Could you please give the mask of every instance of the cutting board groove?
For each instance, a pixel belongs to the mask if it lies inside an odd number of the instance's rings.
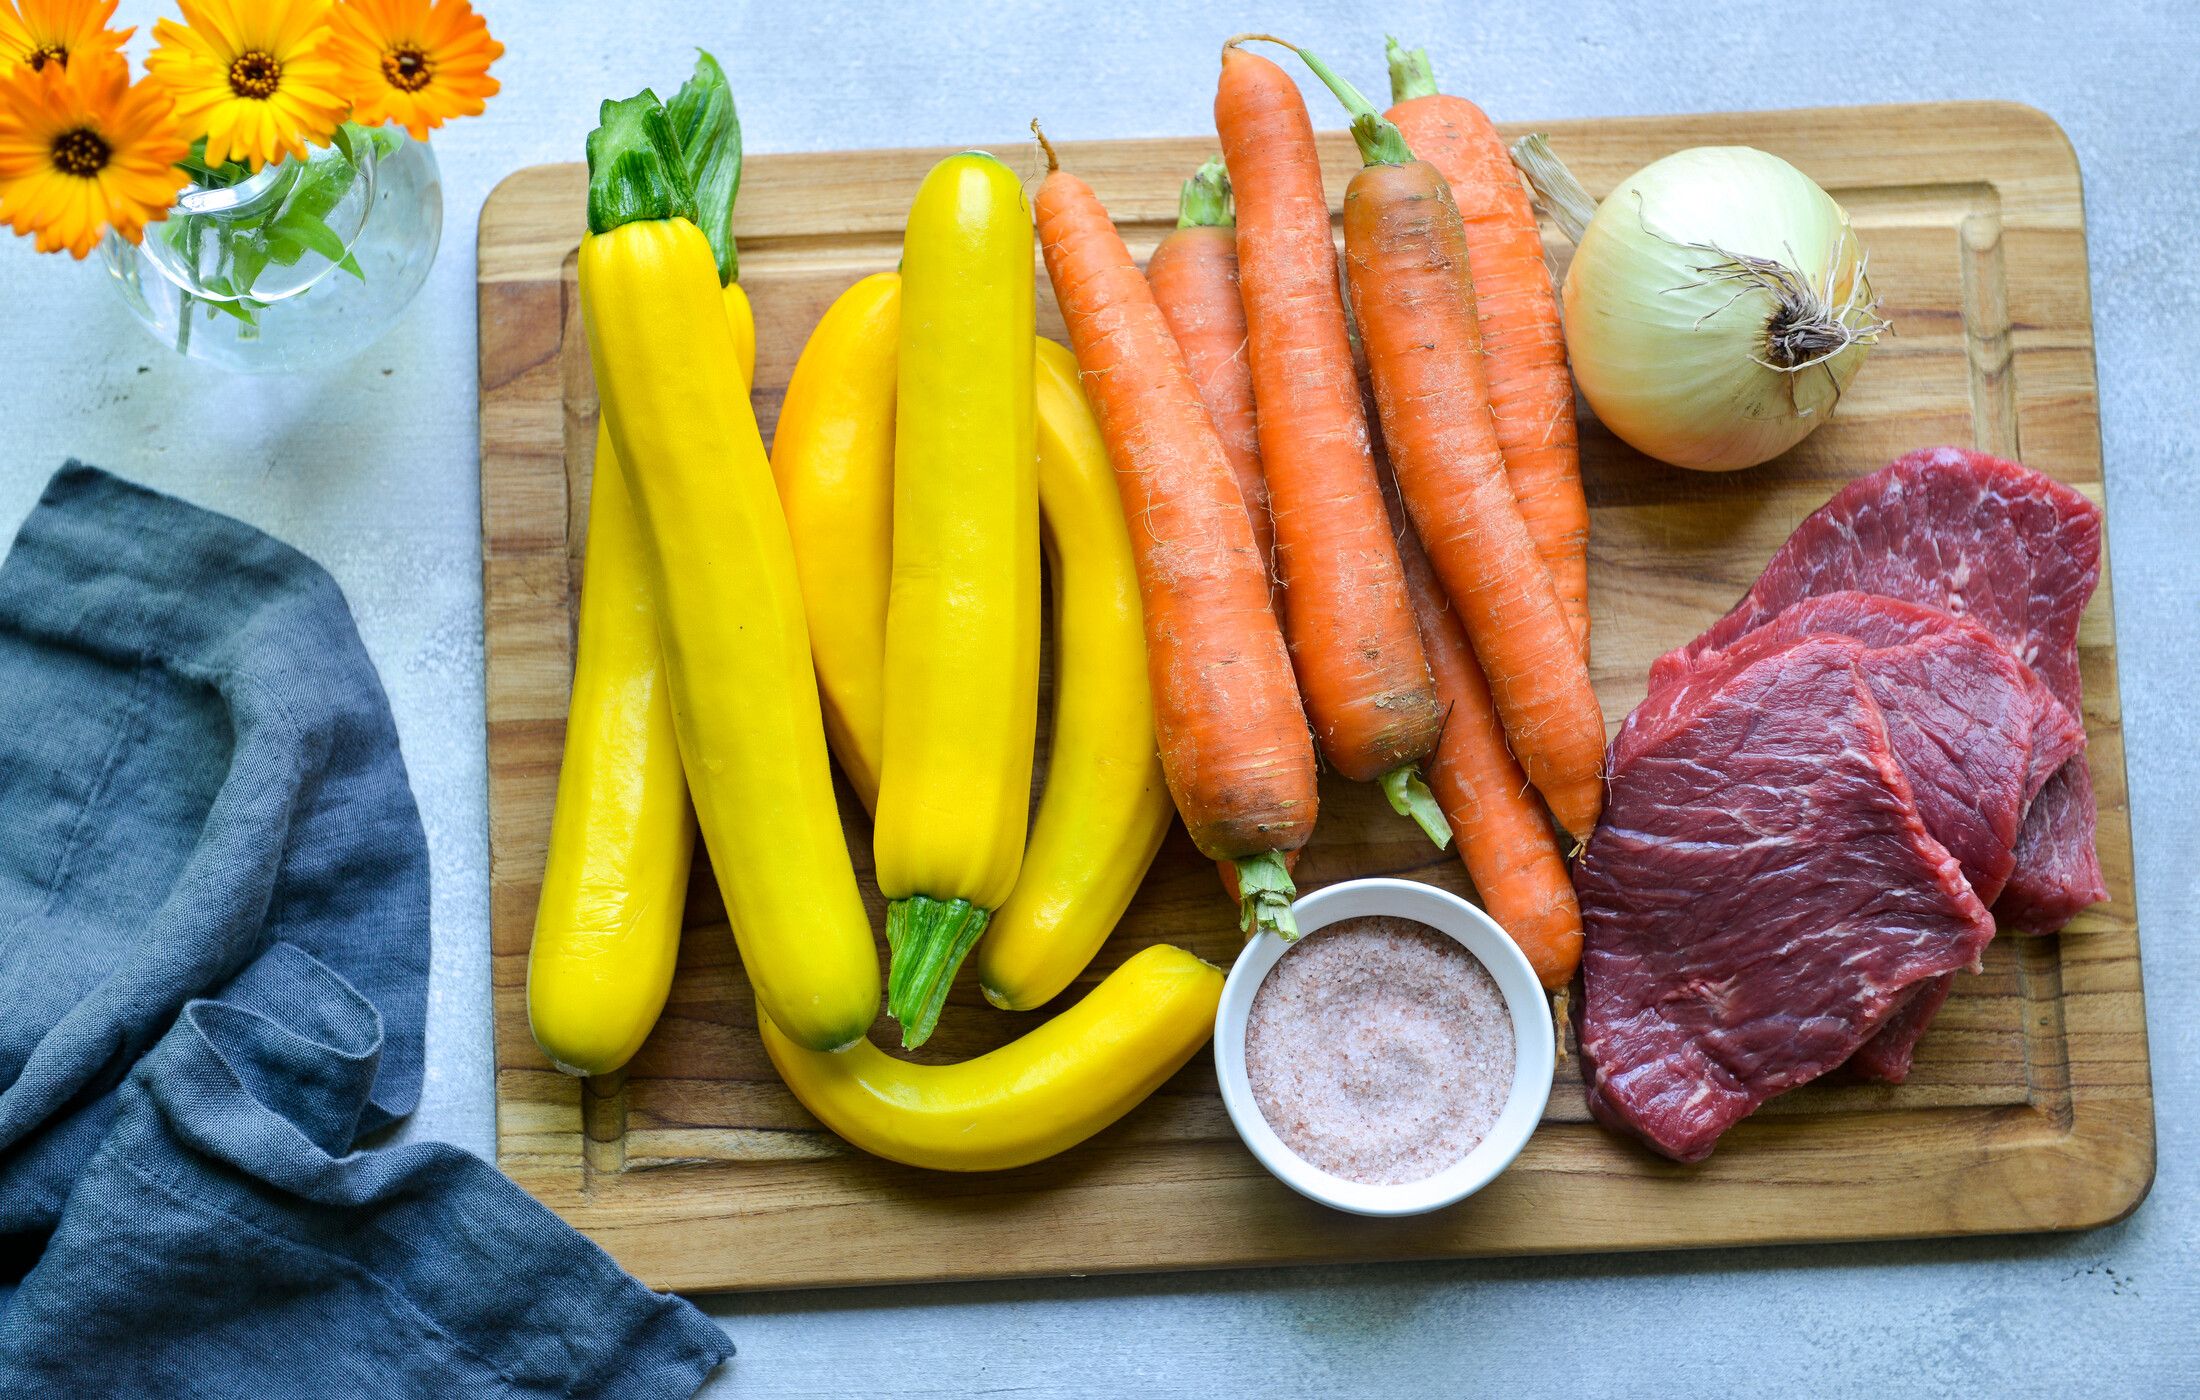
[[[624,1073],[584,1084],[552,1071],[526,1028],[525,966],[562,741],[596,411],[574,280],[585,180],[578,165],[518,172],[484,206],[479,239],[482,484],[499,1165],[653,1285],[708,1290],[1382,1258],[1672,1247],[2080,1228],[2121,1217],[2152,1182],[2153,1139],[2111,600],[2105,580],[2080,629],[2087,717],[2109,899],[2057,938],[1995,941],[1980,977],[1963,979],[1900,1089],[1833,1077],[1775,1101],[1693,1169],[1661,1161],[1587,1123],[1573,1061],[1561,1065],[1545,1126],[1510,1173],[1473,1201],[1420,1222],[1363,1222],[1312,1207],[1269,1179],[1234,1140],[1202,1055],[1114,1129],[1056,1161],[985,1177],[926,1173],[870,1159],[823,1132],[778,1083],[757,1043],[753,1009],[707,867],[692,882],[679,973],[658,1032]],[[1897,333],[1876,352],[1830,425],[1775,464],[1723,478],[1648,464],[1584,418],[1598,696],[1612,725],[1641,697],[1649,661],[1723,613],[1790,528],[1841,485],[1911,448],[1950,440],[2016,456],[2101,500],[2100,446],[2080,180],[2063,134],[2037,111],[1988,103],[1567,122],[1548,129],[1554,146],[1596,192],[1658,155],[1690,144],[1748,142],[1787,156],[1850,208]],[[737,229],[760,336],[755,403],[768,435],[806,332],[848,282],[895,263],[906,202],[939,150],[752,157]],[[1367,789],[1325,780],[1321,829],[1301,868],[1302,888],[1379,872],[1469,889],[1457,861],[1433,853]],[[1209,867],[1175,831],[1121,928],[1072,998],[1138,946],[1167,939],[1226,963],[1239,941]],[[1063,145],[1065,163],[1093,183],[1141,258],[1174,220],[1177,183],[1213,146],[1191,138]],[[980,1053],[1028,1026],[959,988],[927,1057]],[[1342,134],[1322,138],[1333,203],[1357,163]],[[843,791],[850,841],[868,890],[868,827]],[[1041,330],[1061,335],[1041,278]]]

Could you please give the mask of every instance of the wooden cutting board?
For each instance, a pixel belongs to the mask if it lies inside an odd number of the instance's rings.
[[[2155,1158],[2112,611],[2106,574],[2081,629],[2087,719],[2109,899],[2057,938],[1995,941],[1981,977],[1963,979],[1900,1089],[1830,1078],[1775,1101],[1694,1168],[1667,1163],[1587,1122],[1573,1061],[1561,1065],[1545,1126],[1508,1174],[1471,1201],[1426,1219],[1378,1222],[1326,1212],[1271,1180],[1232,1136],[1204,1053],[1116,1127],[1057,1159],[1019,1171],[967,1177],[902,1168],[854,1152],[820,1129],[777,1081],[757,1041],[752,1005],[708,870],[697,869],[678,977],[657,1032],[622,1077],[584,1084],[554,1072],[531,1040],[525,1008],[526,958],[560,758],[596,409],[574,282],[586,177],[568,164],[517,172],[485,204],[479,238],[481,449],[499,1166],[654,1286],[711,1290],[1343,1260],[1698,1246],[2086,1228],[2122,1217],[2149,1189]],[[1849,480],[1914,447],[1953,441],[2016,456],[2101,500],[2102,470],[2080,178],[2068,141],[2041,112],[2002,104],[1936,105],[1569,122],[1549,128],[1553,145],[1597,194],[1658,155],[1696,144],[1749,143],[1783,155],[1822,182],[1853,214],[1897,334],[1876,351],[1830,424],[1776,463],[1727,477],[1654,466],[1585,418],[1582,453],[1591,505],[1595,680],[1610,725],[1642,697],[1648,664],[1728,608],[1794,524]],[[760,337],[755,403],[768,436],[804,336],[833,297],[859,276],[896,265],[903,215],[920,178],[944,150],[755,156],[744,175],[737,234]],[[1178,829],[1117,933],[1070,999],[1140,946],[1172,940],[1226,965],[1241,941],[1212,872]],[[1301,888],[1368,874],[1404,875],[1465,891],[1464,875],[1364,788],[1328,781]],[[1062,145],[1065,163],[1096,187],[1141,259],[1173,221],[1179,182],[1215,145],[1205,137]],[[959,1058],[992,1047],[1035,1022],[987,1008],[964,978],[925,1057]],[[1323,138],[1333,204],[1358,163],[1342,134]],[[843,792],[850,841],[869,889],[867,824]],[[1011,133],[995,147],[1037,180],[1037,154]],[[1062,335],[1041,274],[1041,331]]]

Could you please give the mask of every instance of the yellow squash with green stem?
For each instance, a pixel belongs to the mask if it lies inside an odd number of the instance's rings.
[[[1135,566],[1109,459],[1067,349],[1039,338],[1035,364],[1036,453],[1043,542],[1053,588],[1055,677],[1050,765],[1014,890],[992,917],[974,955],[980,989],[996,1007],[1028,1011],[1054,998],[1085,968],[1121,917],[1158,850],[1173,815],[1158,756]],[[892,450],[900,278],[884,272],[855,283],[819,321],[794,371],[774,442],[773,463],[792,531],[833,753],[866,807],[875,806],[884,672],[886,602],[891,576]]]
[[[659,631],[682,764],[750,983],[777,1026],[798,1044],[826,1051],[858,1041],[876,1014],[878,986],[872,938],[833,799],[821,714],[791,542],[748,397],[724,392],[739,366],[721,307],[714,250],[696,223],[695,198],[665,109],[647,91],[624,102],[607,102],[589,142],[589,227],[579,258],[580,291],[599,392],[637,515],[659,611]]]
[[[599,415],[573,681],[558,790],[527,968],[530,1026],[545,1055],[564,1072],[599,1076],[623,1067],[646,1039],[665,1004],[676,960],[695,832],[657,637],[657,610],[639,525],[612,445],[608,418]],[[722,302],[740,373],[722,391],[745,395],[753,379],[755,336],[751,307],[733,272],[730,219],[740,156],[739,133],[724,75],[707,53],[670,107],[691,180],[723,196],[698,205],[703,228],[724,238]]]
[[[1040,547],[1033,415],[1034,239],[1031,217],[1015,172],[985,152],[964,152],[936,164],[919,188],[905,230],[896,410],[892,568],[886,627],[880,785],[873,829],[876,878],[889,903],[887,931],[891,954],[887,1002],[908,1047],[928,1038],[963,958],[1016,883],[1026,832],[1036,719],[1040,633]]]
[[[575,1075],[601,1075],[622,1067],[642,1045],[662,1010],[675,968],[695,833],[657,636],[657,610],[638,521],[611,443],[608,421],[599,417],[582,593],[578,612],[574,677],[556,800],[528,965],[529,1020],[538,1045],[559,1069]],[[727,392],[745,392],[754,364],[754,332],[747,299],[737,283],[725,286],[724,304],[744,378]]]
[[[807,1109],[841,1137],[869,1153],[909,1165],[945,1171],[990,1171],[1023,1166],[1063,1151],[1110,1125],[1151,1093],[1209,1040],[1224,980],[1223,972],[1175,946],[1154,945],[1135,954],[1075,1005],[1017,1040],[983,1056],[953,1065],[918,1065],[891,1057],[866,1041],[834,1056],[807,1051],[790,1041],[766,1015],[758,1017],[764,1046],[785,1082]]]

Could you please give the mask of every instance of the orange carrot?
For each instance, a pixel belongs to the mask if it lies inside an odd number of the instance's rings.
[[[1225,44],[1214,112],[1237,205],[1239,267],[1264,473],[1268,483],[1287,638],[1323,755],[1342,775],[1361,782],[1380,778],[1395,807],[1420,821],[1440,846],[1449,841],[1439,810],[1418,778],[1417,765],[1434,749],[1443,720],[1403,586],[1403,573],[1383,506],[1353,366],[1329,213],[1311,121],[1294,81],[1276,64],[1238,48]]]
[[[1061,170],[1047,145],[1048,173],[1033,204],[1047,269],[1117,476],[1139,574],[1157,733],[1166,780],[1195,845],[1210,858],[1235,862],[1242,892],[1242,925],[1296,936],[1288,905],[1295,891],[1281,854],[1301,847],[1312,833],[1318,802],[1315,759],[1285,645],[1272,610],[1250,522],[1225,453],[1165,318],[1102,204],[1085,182]]]
[[[1182,188],[1178,227],[1162,239],[1148,261],[1147,276],[1228,457],[1250,518],[1260,557],[1271,578],[1271,603],[1281,606],[1273,575],[1273,532],[1266,481],[1262,473],[1252,379],[1247,356],[1245,314],[1240,295],[1235,232],[1229,181],[1220,157],[1204,162]]]
[[[1512,751],[1565,830],[1585,841],[1603,804],[1604,719],[1548,569],[1539,558],[1512,493],[1490,414],[1464,229],[1441,171],[1413,157],[1400,134],[1355,90],[1303,49],[1299,54],[1351,111],[1353,133],[1366,163],[1346,191],[1344,229],[1353,306],[1365,346],[1389,453],[1414,526],[1479,658]]]
[[[1413,153],[1442,172],[1463,220],[1469,266],[1473,281],[1491,409],[1505,466],[1526,527],[1548,569],[1584,655],[1588,652],[1587,564],[1588,512],[1581,481],[1573,394],[1558,306],[1531,197],[1494,125],[1474,102],[1438,93],[1424,48],[1404,52],[1393,38],[1387,45],[1394,104],[1386,114]]]
[[[1439,749],[1427,765],[1427,779],[1451,823],[1460,854],[1484,907],[1525,953],[1546,990],[1565,989],[1578,969],[1583,933],[1577,900],[1551,819],[1509,749],[1483,673],[1457,612],[1452,608],[1405,516],[1393,482],[1385,482],[1410,597],[1447,717]]]

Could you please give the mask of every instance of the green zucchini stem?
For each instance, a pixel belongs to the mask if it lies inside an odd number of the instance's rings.
[[[963,899],[942,900],[920,895],[894,901],[888,907],[887,932],[890,954],[887,1000],[889,1014],[902,1026],[902,1046],[913,1049],[923,1044],[932,1034],[958,970],[989,922],[991,912]]]
[[[646,88],[629,99],[603,101],[598,125],[585,142],[589,171],[587,215],[590,232],[601,235],[628,223],[679,218],[693,222],[698,216],[695,192],[683,163],[679,142],[662,105],[652,91]]]
[[[665,107],[667,117],[680,147],[682,165],[695,192],[698,209],[696,221],[711,244],[722,285],[736,281],[738,264],[731,224],[742,171],[742,135],[736,105],[722,67],[711,53],[699,49],[695,70]]]

